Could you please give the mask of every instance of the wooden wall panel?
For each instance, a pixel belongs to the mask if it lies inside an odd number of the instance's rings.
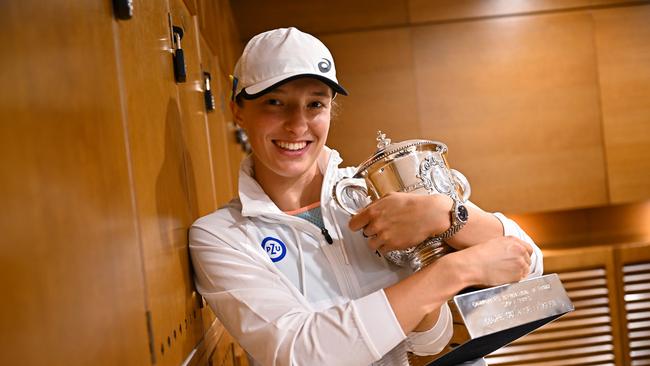
[[[588,14],[573,13],[519,18],[501,18],[477,22],[447,24],[413,28],[417,98],[421,137],[442,141],[449,145],[449,164],[465,174],[473,186],[473,200],[486,209],[519,212],[530,210],[539,211],[599,205],[607,202],[595,55],[592,32],[592,22]]]
[[[114,22],[110,2],[29,1],[3,2],[0,8],[0,29],[5,36],[0,64],[0,77],[3,87],[0,91],[0,198],[3,208],[0,214],[0,230],[2,234],[0,262],[0,286],[2,293],[0,304],[0,365],[150,365],[146,326],[144,288],[140,249],[137,238],[121,109],[113,30]]]
[[[395,141],[421,137],[417,116],[417,109],[414,91],[416,82],[413,70],[413,61],[409,29],[394,29],[381,31],[344,34],[322,37],[323,41],[334,55],[338,80],[351,95],[337,97],[336,102],[340,104],[340,116],[332,121],[328,144],[340,152],[347,165],[358,165],[373,154],[376,150],[376,131],[381,130]]]
[[[425,22],[454,20],[472,18],[492,17],[508,15],[524,14],[534,12],[558,11],[612,5],[634,4],[643,3],[643,1],[615,0],[549,0],[527,1],[495,0],[486,1],[482,0],[439,0],[435,1],[425,0],[408,0],[409,18],[412,24]]]
[[[622,242],[629,242],[650,241],[650,200],[633,204],[613,205],[594,208],[538,213],[507,215],[514,220],[543,248],[557,248],[606,244],[614,244]]]
[[[137,15],[129,21],[118,22],[121,67],[130,154],[133,170],[134,187],[146,282],[147,307],[150,312],[154,356],[156,365],[178,365],[185,359],[201,337],[203,332],[198,298],[194,291],[187,247],[187,230],[197,214],[198,198],[194,183],[188,179],[195,167],[185,124],[195,120],[190,117],[183,121],[184,112],[179,103],[179,92],[174,81],[172,62],[172,47],[167,6],[156,2],[136,1]],[[195,37],[194,29],[186,26],[183,45],[190,65],[197,63],[198,55],[196,49],[192,49],[190,39]],[[190,85],[197,70],[188,68]],[[180,22],[179,16],[175,13],[172,21]]]
[[[404,24],[408,22],[408,12],[406,0],[363,0],[351,1],[341,0],[319,1],[278,1],[249,0],[233,2],[233,9],[242,40],[247,40],[256,34],[273,28],[293,26],[310,33],[337,33],[346,31],[395,26]]]
[[[611,9],[592,12],[595,22],[595,36],[598,55],[598,63],[601,91],[604,139],[606,148],[607,168],[610,198],[613,203],[632,202],[650,198],[650,42],[650,6]]]

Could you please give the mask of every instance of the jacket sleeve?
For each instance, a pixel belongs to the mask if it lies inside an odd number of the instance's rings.
[[[206,300],[225,327],[257,362],[266,365],[368,365],[379,359],[406,338],[383,291],[379,290],[368,295],[321,311],[314,311],[302,296],[273,266],[269,259],[252,251],[236,249],[210,232],[198,227],[190,229],[190,248],[196,279],[197,289]]]
[[[417,355],[421,356],[432,355],[436,354],[442,351],[452,337],[453,331],[452,316],[448,305],[445,303],[441,308],[437,323],[430,329],[424,332],[413,332],[409,333],[406,343],[407,345],[407,350],[412,352]]]

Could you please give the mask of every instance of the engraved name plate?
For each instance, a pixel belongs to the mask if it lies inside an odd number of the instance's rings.
[[[574,308],[556,273],[526,280],[517,283],[480,290],[456,296],[454,301],[472,338],[476,338],[508,329],[537,320],[572,311]]]
[[[454,317],[454,322],[462,322],[462,329],[466,329],[467,333],[459,335],[462,341],[451,347],[447,347],[427,366],[454,366],[466,361],[473,360],[487,355],[515,340],[573,310],[574,307],[556,273],[525,280],[520,282],[466,293],[455,296],[450,303]]]

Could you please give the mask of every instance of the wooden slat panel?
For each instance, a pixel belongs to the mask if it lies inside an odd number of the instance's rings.
[[[605,204],[607,200],[599,105],[599,100],[592,23],[588,13],[526,17],[500,18],[477,22],[446,24],[413,28],[418,110],[422,136],[448,143],[450,164],[467,176],[473,187],[473,200],[486,209],[512,212],[553,210]]]
[[[619,268],[619,284],[623,289],[624,296],[621,300],[624,315],[623,322],[626,330],[625,337],[625,350],[628,363],[632,365],[642,365],[650,362],[650,243],[646,244],[630,245],[617,249],[617,264]]]
[[[249,40],[254,34],[274,28],[281,27],[294,26],[309,33],[333,33],[370,28],[387,27],[406,24],[408,20],[408,14],[406,0],[363,0],[351,1],[341,0],[319,1],[296,1],[288,0],[280,1],[249,0],[245,1],[233,1],[232,5],[243,40]]]
[[[374,32],[368,32],[322,37],[323,41],[331,50],[335,58],[338,79],[351,95],[339,96],[336,100],[341,106],[342,111],[340,117],[332,121],[328,144],[340,152],[347,165],[358,165],[376,152],[376,131],[382,129],[394,142],[421,137],[417,121],[417,114],[414,90],[415,82],[412,66],[412,50],[410,44],[410,31],[397,29]]]
[[[150,365],[146,326],[143,272],[133,207],[121,104],[114,34],[114,22],[111,1],[74,2],[25,0],[0,4],[0,31],[5,34],[0,61],[0,161],[0,201],[2,205],[0,224],[2,254],[0,258],[0,365]]]
[[[409,17],[412,23],[417,23],[435,21],[444,21],[473,18],[491,17],[524,14],[538,12],[558,11],[607,5],[622,5],[643,3],[643,1],[617,0],[548,0],[526,1],[496,0],[487,1],[479,0],[409,0]]]
[[[613,203],[640,201],[650,199],[650,102],[650,43],[650,6],[646,6],[618,9],[611,9],[593,12],[596,33],[595,37],[598,54],[598,64],[601,92],[604,139],[606,150],[610,198]]]

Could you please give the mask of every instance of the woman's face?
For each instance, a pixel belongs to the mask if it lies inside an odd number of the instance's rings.
[[[298,178],[307,174],[313,174],[317,168],[316,161],[326,141],[329,129],[332,98],[332,89],[317,79],[305,77],[288,82],[253,100],[244,100],[242,106],[233,105],[233,113],[238,124],[246,131],[252,148],[256,177],[265,179],[272,178]]]

